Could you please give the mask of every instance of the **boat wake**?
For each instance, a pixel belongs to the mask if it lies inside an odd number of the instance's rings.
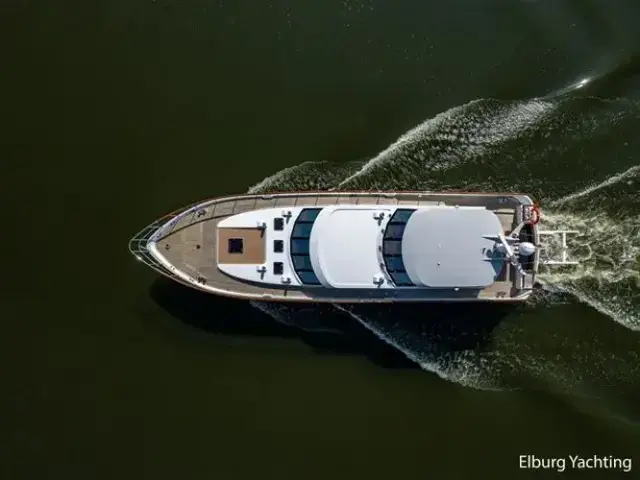
[[[640,220],[639,167],[632,163],[630,142],[640,148],[640,140],[635,134],[640,126],[639,108],[629,101],[560,95],[524,101],[477,100],[441,113],[401,136],[396,142],[367,162],[340,164],[310,162],[283,170],[250,188],[251,193],[315,189],[338,190],[423,190],[524,191],[540,199],[544,212],[542,228],[578,230],[571,252],[584,262],[577,268],[541,272],[542,287],[530,303],[501,314],[510,321],[491,321],[492,313],[479,320],[477,311],[443,310],[439,307],[363,306],[334,306],[336,314],[350,317],[428,371],[462,385],[484,389],[517,389],[551,383],[557,388],[591,396],[592,389],[635,378],[640,372],[636,347],[623,354],[613,353],[613,346],[589,339],[582,341],[583,326],[574,324],[575,330],[563,330],[559,319],[576,300],[599,311],[618,325],[634,331],[640,330]],[[257,302],[256,306],[282,323],[304,325],[303,319],[297,319],[294,310],[285,315],[283,306]]]
[[[638,193],[640,182],[640,167],[634,166],[624,172],[583,190],[551,202],[549,212],[543,216],[541,224],[545,229],[571,229],[579,232],[574,238],[573,249],[581,265],[560,269],[542,269],[539,279],[548,291],[567,292],[630,330],[640,331],[640,213],[640,199]]]

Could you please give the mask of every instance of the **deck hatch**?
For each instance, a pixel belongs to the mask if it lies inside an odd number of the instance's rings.
[[[387,272],[396,286],[415,286],[406,272],[405,266],[402,257],[402,238],[407,223],[411,216],[415,211],[415,209],[397,209],[391,218],[384,231],[382,251],[385,265]]]
[[[242,254],[244,251],[244,239],[242,238],[229,238],[228,241],[228,253],[233,254]]]

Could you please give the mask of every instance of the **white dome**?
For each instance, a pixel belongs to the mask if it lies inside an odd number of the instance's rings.
[[[521,242],[519,246],[519,251],[520,255],[527,256],[529,256],[533,254],[536,250],[536,249],[535,245],[529,242]]]

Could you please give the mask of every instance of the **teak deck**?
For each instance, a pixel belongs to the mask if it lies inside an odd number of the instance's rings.
[[[262,195],[248,195],[215,199],[197,204],[202,208],[194,209],[194,205],[165,217],[147,228],[147,239],[161,224],[175,218],[156,238],[157,248],[175,268],[197,279],[195,284],[176,276],[167,266],[163,266],[139,249],[143,260],[159,272],[190,287],[239,298],[261,300],[314,301],[341,302],[353,303],[379,301],[430,301],[429,295],[433,295],[433,301],[441,301],[444,293],[451,301],[470,300],[522,300],[522,285],[515,285],[513,267],[506,264],[498,280],[485,289],[473,292],[452,292],[434,291],[425,295],[425,289],[396,289],[394,295],[387,289],[376,290],[363,295],[363,291],[313,287],[313,298],[307,291],[294,288],[270,288],[262,285],[243,282],[226,275],[217,268],[216,252],[225,263],[237,254],[228,254],[225,247],[228,238],[245,237],[245,253],[236,259],[240,263],[263,263],[266,254],[264,240],[259,237],[258,229],[221,229],[218,235],[217,225],[222,220],[239,213],[266,208],[301,206],[323,206],[341,204],[375,205],[380,204],[401,205],[406,204],[437,205],[483,206],[494,211],[499,218],[505,233],[509,233],[522,219],[521,205],[526,196],[515,194],[458,194],[415,192],[387,193],[351,193],[327,192],[293,193]],[[145,242],[143,236],[136,239],[139,245]],[[221,245],[217,245],[220,234]],[[215,287],[215,291],[206,287]]]
[[[266,244],[264,230],[261,229],[257,228],[220,228],[218,231],[218,244],[212,250],[210,245],[205,245],[211,255],[212,251],[217,251],[218,262],[225,264],[263,264],[266,260]],[[229,253],[227,247],[228,240],[234,238],[243,239],[243,253]],[[202,222],[200,225],[205,226]]]

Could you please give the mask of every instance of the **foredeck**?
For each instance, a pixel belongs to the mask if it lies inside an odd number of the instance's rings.
[[[179,277],[166,265],[160,265],[145,250],[146,241],[162,223],[157,221],[138,237],[132,250],[147,263],[161,273],[190,286],[207,290],[211,287],[215,288],[215,293],[249,299],[301,301],[323,301],[355,303],[361,301],[417,301],[442,300],[444,294],[452,300],[510,300],[521,299],[523,293],[515,283],[511,266],[505,266],[497,281],[483,290],[472,292],[460,292],[418,289],[368,290],[365,298],[362,290],[358,291],[317,287],[305,290],[290,288],[267,288],[263,285],[243,282],[228,276],[219,270],[216,263],[217,237],[217,225],[222,220],[236,214],[259,209],[279,207],[345,205],[437,205],[482,206],[494,211],[499,218],[505,233],[509,233],[521,220],[522,212],[520,206],[530,202],[529,197],[510,194],[455,194],[418,192],[388,193],[315,192],[309,193],[292,193],[261,195],[250,195],[215,199],[192,206],[163,218],[165,228],[154,235],[157,248],[174,268],[196,279],[195,283]]]

